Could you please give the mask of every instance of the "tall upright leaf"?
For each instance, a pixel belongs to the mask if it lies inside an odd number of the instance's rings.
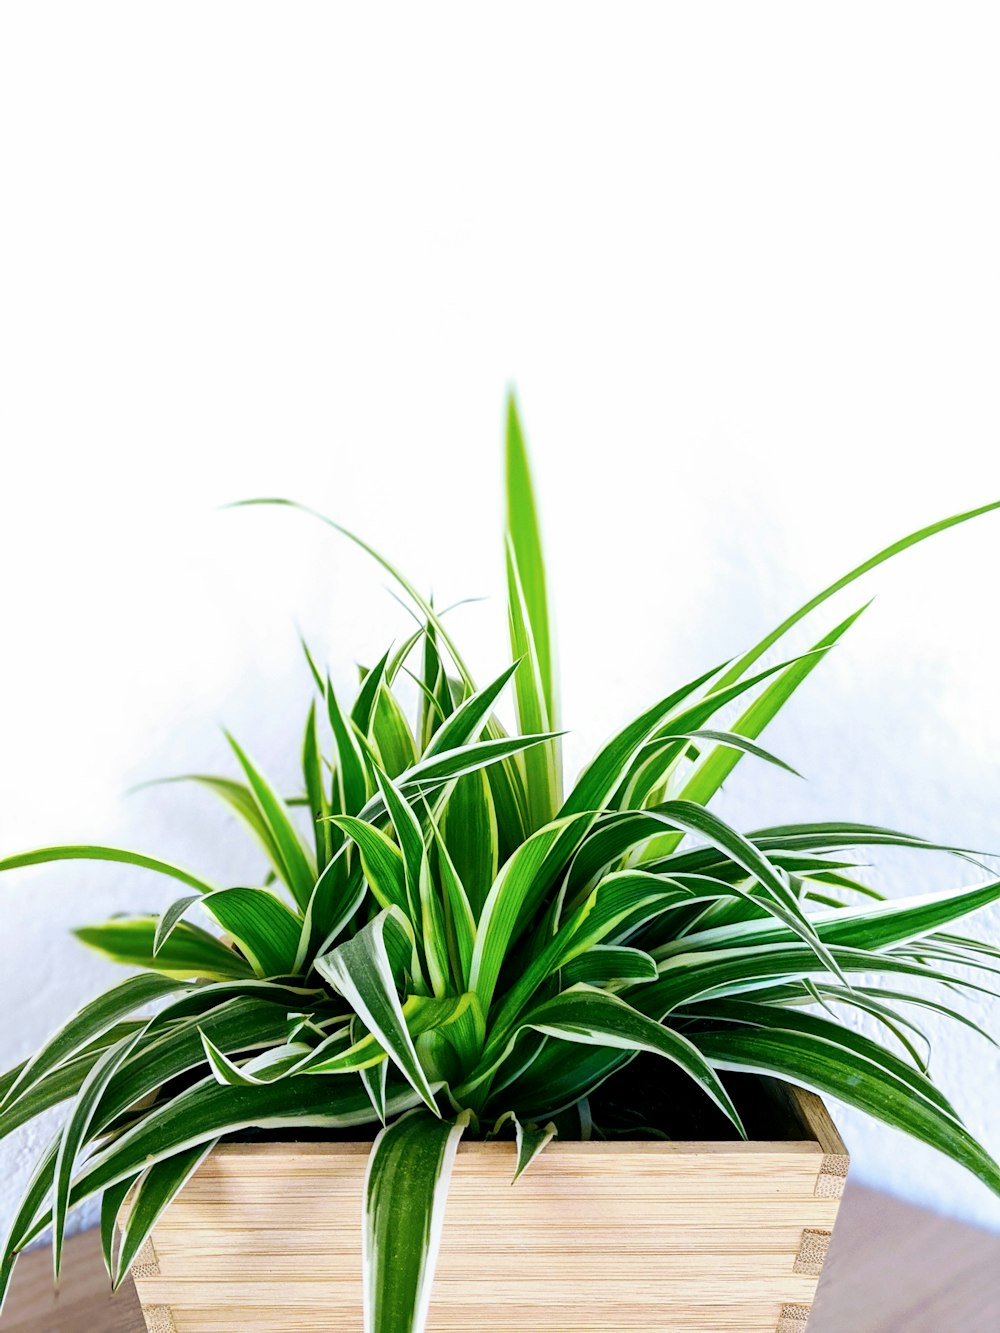
[[[521,583],[525,616],[534,643],[541,694],[550,728],[557,725],[558,714],[553,642],[549,616],[545,571],[540,531],[529,462],[515,397],[512,391],[508,396],[505,462],[506,484],[506,521],[510,549]],[[514,656],[520,655],[515,647]]]

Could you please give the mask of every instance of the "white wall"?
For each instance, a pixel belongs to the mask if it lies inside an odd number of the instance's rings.
[[[0,692],[0,845],[5,851],[76,839],[139,845],[238,882],[256,866],[227,818],[181,787],[125,797],[128,785],[162,773],[227,766],[221,722],[291,784],[308,686],[294,636],[299,622],[346,682],[406,624],[377,572],[331,534],[285,512],[217,512],[219,503],[254,494],[292,494],[356,525],[440,598],[490,594],[457,621],[483,676],[502,663],[499,447],[504,382],[517,380],[536,461],[556,598],[572,756],[577,759],[652,696],[745,645],[836,574],[911,527],[999,495],[997,366],[1000,338],[997,26],[991,6],[848,5],[50,5],[33,1],[0,9],[0,225],[2,681]],[[1000,518],[985,518],[903,558],[821,617],[813,636],[876,590],[878,601],[766,739],[808,775],[808,784],[742,764],[720,809],[749,828],[779,818],[850,817],[1000,850],[996,594]],[[64,865],[4,879],[0,941],[0,1061],[9,1065],[116,972],[66,937],[70,926],[171,898],[156,879],[107,866]],[[1000,1227],[1000,1204],[933,1153],[844,1113],[859,1175],[938,1208]],[[974,1129],[1000,1153],[997,1051],[967,1032],[938,1028],[934,1067]],[[976,878],[968,865],[906,856],[876,881],[899,893]],[[1,1149],[0,1223],[27,1177],[32,1130]],[[972,1007],[997,1032],[997,1007]]]

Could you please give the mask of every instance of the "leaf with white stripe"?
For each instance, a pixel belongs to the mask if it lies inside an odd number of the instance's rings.
[[[317,878],[297,831],[291,821],[285,804],[270,786],[233,737],[227,731],[226,736],[244,772],[263,819],[272,837],[280,859],[281,875],[299,907],[304,910],[308,903]]]
[[[129,1274],[138,1254],[162,1215],[215,1146],[217,1140],[184,1150],[151,1166],[141,1177],[123,1229],[113,1285],[116,1291]]]
[[[364,1316],[365,1333],[424,1333],[444,1217],[445,1202],[458,1142],[472,1115],[467,1111],[449,1123],[417,1110],[383,1129],[375,1140],[369,1160],[364,1193],[365,1205],[363,1238]]]
[[[703,1056],[716,1068],[775,1076],[819,1094],[833,1096],[860,1110],[931,1145],[970,1170],[995,1193],[1000,1194],[1000,1167],[960,1124],[926,1099],[915,1096],[912,1087],[883,1068],[842,1046],[801,1032],[734,1029],[723,1032],[696,1033],[694,1039]]]
[[[404,1014],[385,937],[388,930],[401,931],[400,923],[394,920],[392,911],[384,911],[352,938],[316,960],[316,968],[352,1006],[371,1034],[378,1040],[411,1085],[434,1114],[438,1114],[433,1092],[420,1063]]]
[[[0,1113],[54,1068],[76,1055],[93,1040],[135,1011],[179,990],[187,989],[185,983],[150,972],[128,978],[78,1010],[21,1069],[16,1078],[12,1080],[0,1105]]]

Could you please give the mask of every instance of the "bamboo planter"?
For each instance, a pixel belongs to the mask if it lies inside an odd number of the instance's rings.
[[[787,1089],[801,1132],[800,1138],[749,1142],[553,1142],[512,1189],[513,1147],[507,1143],[471,1143],[460,1146],[451,1186],[429,1322],[429,1333],[804,1333],[847,1173],[847,1153],[819,1098]],[[133,1271],[148,1333],[358,1333],[362,1330],[360,1233],[362,1187],[369,1144],[302,1143],[220,1145],[163,1217]]]

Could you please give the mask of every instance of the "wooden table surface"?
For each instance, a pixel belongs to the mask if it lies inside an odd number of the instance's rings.
[[[848,1185],[808,1333],[993,1333],[1000,1328],[1000,1237],[945,1219],[856,1185]],[[131,1286],[111,1299],[95,1232],[75,1237],[68,1245],[60,1294],[52,1298],[49,1250],[45,1249],[26,1255],[19,1265],[7,1311],[0,1323],[5,1333],[143,1333],[142,1318]]]

